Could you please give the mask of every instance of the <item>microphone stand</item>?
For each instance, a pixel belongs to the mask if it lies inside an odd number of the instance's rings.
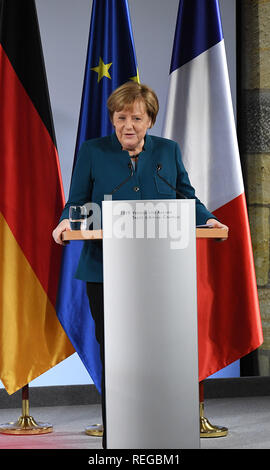
[[[162,165],[158,163],[156,173],[157,171],[157,176],[163,181],[172,189],[179,195],[181,199],[187,199],[187,196],[186,196],[177,189],[170,184],[164,177],[159,174],[159,172],[162,168]]]

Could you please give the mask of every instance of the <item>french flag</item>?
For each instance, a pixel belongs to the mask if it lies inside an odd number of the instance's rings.
[[[232,102],[220,13],[218,0],[180,0],[170,69],[169,86],[163,132],[163,136],[178,142],[182,153],[183,162],[199,198],[218,219],[229,227],[229,239],[223,243],[207,240],[198,240],[197,245],[198,326],[199,359],[199,381],[204,379],[259,347],[263,341],[263,337],[249,225]]]

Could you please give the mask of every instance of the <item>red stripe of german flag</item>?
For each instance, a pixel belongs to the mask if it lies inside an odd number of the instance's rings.
[[[35,5],[33,0],[0,0],[0,184],[0,257],[0,341],[1,345],[0,362],[1,379],[8,392],[12,393],[74,352],[56,316],[55,307],[62,250],[53,242],[51,234],[59,218],[64,202],[60,173],[43,58]]]

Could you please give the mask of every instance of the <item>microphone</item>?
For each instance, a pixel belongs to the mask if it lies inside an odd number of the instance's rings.
[[[164,177],[159,174],[159,172],[162,168],[162,166],[159,162],[157,165],[156,173],[157,171],[157,176],[162,180],[171,188],[183,199],[187,199],[187,196],[186,196],[170,184]]]
[[[133,168],[133,166],[131,162],[129,162],[128,165],[128,167],[130,171],[130,175],[123,181],[117,186],[114,188],[111,194],[111,195],[119,190],[123,185],[127,183],[128,180],[132,177],[134,173]]]

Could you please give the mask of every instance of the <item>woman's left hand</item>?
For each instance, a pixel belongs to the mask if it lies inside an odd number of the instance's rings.
[[[211,225],[214,228],[219,228],[224,229],[228,232],[229,231],[229,227],[215,219],[208,219],[206,223],[207,225]],[[227,239],[221,239],[221,241],[222,241]]]

